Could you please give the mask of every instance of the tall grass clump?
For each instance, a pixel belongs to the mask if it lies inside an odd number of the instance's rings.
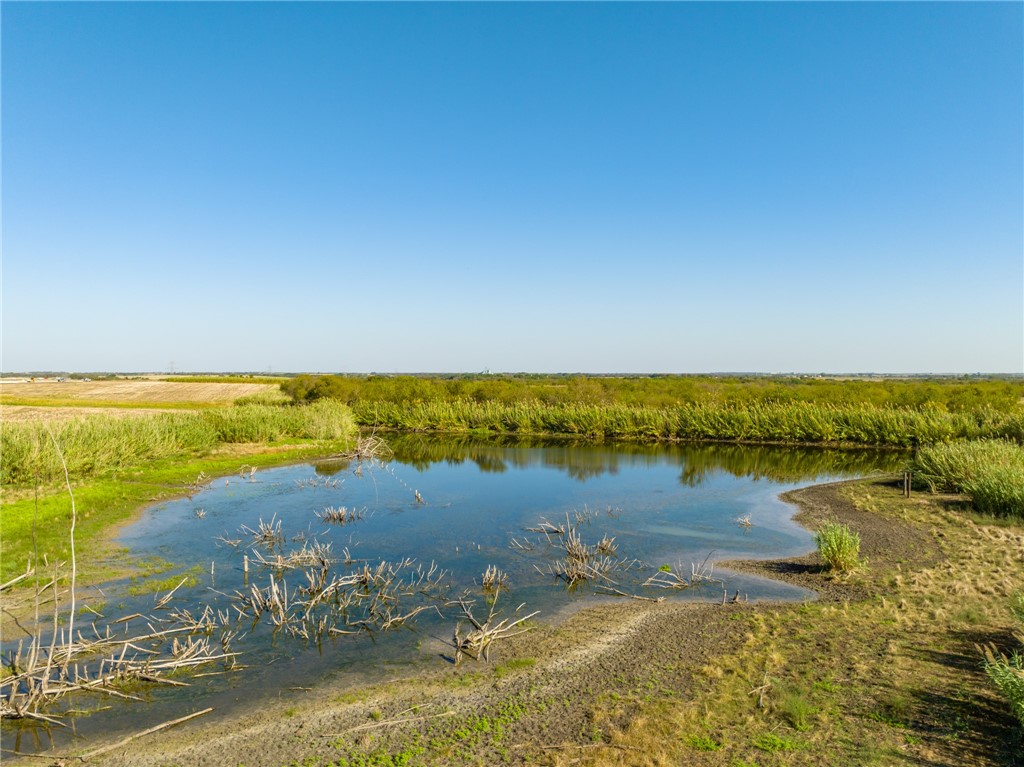
[[[815,534],[815,542],[819,553],[826,567],[830,570],[841,573],[849,572],[858,568],[862,563],[859,557],[860,539],[858,534],[852,531],[845,525],[833,522],[825,522]]]
[[[992,647],[985,648],[984,668],[991,681],[996,688],[1009,703],[1013,713],[1024,729],[1024,653],[1024,592],[1018,592],[1012,597],[1011,610],[1018,624],[1017,637],[1022,646],[1008,657],[995,651]]]
[[[60,445],[72,477],[83,478],[163,458],[202,455],[222,443],[268,443],[286,439],[329,440],[347,439],[355,435],[356,425],[350,410],[341,403],[326,401],[298,407],[253,405],[205,410],[201,412],[176,412],[136,417],[98,415],[62,422],[0,423],[0,483],[13,486],[55,482],[63,476],[63,468],[53,443]]]
[[[987,513],[1024,518],[1024,447],[1011,441],[994,439],[931,445],[920,448],[911,466],[916,479],[928,485],[932,492],[944,492],[963,493],[969,496],[975,509]]]
[[[632,404],[567,402],[552,404],[536,400],[508,402],[456,399],[403,401],[359,400],[351,405],[360,424],[415,431],[487,431],[496,433],[572,435],[607,439],[717,441],[756,443],[850,444],[906,448],[929,443],[1002,436],[1020,429],[1016,415],[987,410],[969,413],[949,412],[936,407],[915,409],[884,406],[797,402],[700,403],[658,408]]]

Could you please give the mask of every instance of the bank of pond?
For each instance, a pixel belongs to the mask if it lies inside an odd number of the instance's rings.
[[[205,481],[188,496],[150,506],[117,540],[148,572],[78,595],[73,621],[67,616],[69,593],[58,588],[61,609],[55,654],[48,654],[50,630],[40,633],[34,660],[28,637],[4,639],[4,655],[15,674],[44,663],[43,678],[7,681],[5,700],[30,695],[32,686],[87,688],[49,697],[37,692],[36,714],[4,725],[4,748],[31,753],[73,739],[133,731],[192,712],[200,702],[222,715],[287,686],[310,687],[326,677],[370,682],[392,673],[472,660],[472,643],[460,648],[455,631],[464,639],[482,622],[552,621],[584,605],[625,598],[710,600],[814,599],[805,589],[721,568],[722,560],[799,556],[814,547],[810,533],[792,521],[793,508],[778,500],[779,493],[804,484],[899,470],[907,456],[893,451],[703,445],[595,444],[564,440],[393,435],[374,454],[253,471]]]

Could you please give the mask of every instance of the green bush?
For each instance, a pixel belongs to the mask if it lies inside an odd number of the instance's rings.
[[[985,648],[984,668],[993,684],[1010,705],[1012,711],[1024,729],[1024,653],[1024,592],[1019,592],[1012,597],[1011,608],[1018,624],[1018,637],[1022,646],[1008,657],[998,652],[992,647]]]
[[[933,491],[963,493],[971,497],[972,504],[978,511],[1000,515],[1024,517],[1024,447],[1007,440],[991,439],[957,443],[930,445],[920,448],[911,467],[916,480],[925,484]]]
[[[850,531],[848,526],[833,522],[825,522],[815,534],[815,540],[819,554],[828,569],[842,573],[851,571],[859,567],[862,563],[859,558],[860,539],[857,533]]]

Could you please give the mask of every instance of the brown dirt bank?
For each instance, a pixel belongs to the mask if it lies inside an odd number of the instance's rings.
[[[897,491],[878,481],[812,487],[786,495],[802,509],[796,519],[810,526],[828,517],[857,529],[870,566],[865,572],[840,581],[820,571],[814,555],[786,561],[730,563],[731,567],[788,581],[817,590],[822,598],[816,605],[651,603],[628,601],[581,610],[556,626],[545,625],[496,647],[490,663],[466,663],[363,688],[344,689],[327,683],[309,692],[282,691],[281,704],[264,704],[243,715],[194,722],[138,740],[89,763],[161,767],[195,765],[266,767],[341,765],[476,764],[776,765],[811,764],[1015,765],[1012,721],[992,696],[948,701],[933,690],[945,690],[946,680],[925,680],[922,706],[884,697],[878,669],[905,668],[922,661],[955,679],[977,681],[977,664],[963,648],[993,635],[980,630],[940,645],[932,636],[914,638],[928,658],[911,656],[894,645],[903,631],[946,637],[944,619],[934,607],[927,622],[914,616],[904,625],[858,633],[856,647],[843,640],[851,604],[883,605],[886,624],[902,620],[883,594],[894,580],[920,573],[922,590],[946,567],[943,534],[923,520],[865,511],[863,497],[896,497]],[[717,689],[734,679],[745,711],[734,724],[741,733],[763,726],[748,690],[774,667],[779,688],[787,671],[782,654],[790,661],[835,667],[813,684],[838,697],[835,714],[842,726],[833,733],[820,712],[815,726],[824,739],[793,748],[729,751],[732,731],[714,720],[719,706],[733,718]],[[684,738],[693,722],[710,722],[710,739],[690,748]],[[784,744],[794,742],[782,718],[769,732]],[[891,759],[871,751],[876,742],[898,742]],[[1015,531],[996,540],[1020,547],[1024,538]],[[807,653],[809,661],[792,657],[794,642]],[[863,626],[879,625],[877,613],[868,613]],[[970,721],[950,730],[953,714]],[[777,697],[773,686],[766,711],[772,711]],[[861,493],[857,505],[850,501],[851,486]]]
[[[872,577],[833,578],[823,571],[821,558],[815,551],[803,557],[789,559],[722,562],[721,566],[792,583],[817,591],[821,601],[829,602],[862,600],[878,594],[885,589],[879,575],[906,566],[921,568],[934,565],[942,556],[931,532],[922,525],[878,515],[857,507],[840,489],[862,481],[854,480],[813,486],[784,493],[780,498],[800,508],[793,520],[813,531],[825,522],[832,521],[846,525],[860,535],[860,553],[872,572]],[[877,480],[876,485],[885,486],[886,480]]]

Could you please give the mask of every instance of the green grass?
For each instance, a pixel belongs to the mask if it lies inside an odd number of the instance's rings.
[[[1016,621],[1020,646],[1008,656],[987,647],[983,667],[991,682],[1009,704],[1011,710],[1024,730],[1024,591],[1015,593],[1011,601],[1011,610]]]
[[[632,376],[518,375],[441,375],[297,376],[282,383],[283,391],[299,401],[329,398],[353,404],[360,402],[390,402],[395,403],[466,400],[497,403],[538,402],[549,405],[579,404],[602,405],[614,404],[660,408],[699,404],[734,405],[805,402],[846,406],[861,405],[974,413],[989,409],[1007,413],[1019,412],[1024,395],[1024,380],[1019,377],[925,377],[897,379],[790,377],[782,376],[636,375]]]
[[[107,579],[128,569],[107,540],[110,530],[133,516],[145,504],[181,495],[193,486],[201,472],[209,477],[238,473],[243,466],[271,466],[348,448],[354,436],[354,425],[345,405],[325,402],[323,407],[304,408],[253,406],[218,411],[224,418],[209,418],[209,414],[163,414],[137,419],[101,418],[55,425],[53,432],[69,464],[77,512],[76,535],[80,583]],[[48,431],[40,425],[4,424],[0,433],[3,437],[4,475],[21,478],[21,484],[5,483],[0,542],[0,577],[6,580],[25,571],[29,560],[70,561],[71,504]],[[247,442],[241,453],[230,443]],[[40,479],[38,487],[30,483],[37,475]]]
[[[915,480],[928,486],[933,491],[964,493],[970,497],[972,505],[978,512],[1024,518],[1024,447],[1011,441],[994,439],[950,444],[929,445],[919,449],[912,464]]]
[[[63,479],[63,470],[57,448],[59,444],[72,479],[82,479],[172,456],[196,456],[210,451],[219,445],[237,443],[271,443],[285,439],[336,440],[351,437],[356,429],[351,412],[339,403],[324,402],[302,407],[286,407],[266,405],[249,405],[185,413],[164,413],[134,418],[121,418],[98,414],[88,418],[61,422],[42,423],[36,422],[0,424],[0,449],[4,458],[0,470],[0,485],[11,486],[50,485]]]
[[[826,522],[815,532],[815,542],[819,553],[826,567],[830,570],[840,573],[846,573],[855,570],[862,564],[859,558],[860,539],[858,534],[850,530],[848,526],[832,522]]]
[[[722,749],[722,744],[718,742],[709,736],[698,734],[687,736],[684,740],[689,746],[698,751],[707,752],[714,752]]]
[[[817,709],[808,696],[798,690],[787,690],[782,695],[778,704],[778,710],[794,730],[801,732],[809,731],[812,727],[812,719],[817,714]]]
[[[659,408],[619,404],[548,404],[538,401],[506,403],[456,400],[446,401],[404,402],[357,401],[351,406],[360,424],[400,430],[462,432],[475,431],[531,435],[553,434],[612,440],[683,441],[720,440],[733,442],[883,446],[904,448],[929,443],[992,437],[1024,438],[1024,412],[1004,413],[993,410],[971,414],[869,405],[842,405],[801,402],[778,403],[756,402],[733,404],[701,403]]]
[[[794,751],[799,748],[799,743],[791,739],[780,736],[773,733],[764,733],[754,739],[753,744],[757,749],[770,753],[779,752]]]
[[[495,675],[500,678],[509,675],[515,671],[532,667],[536,664],[536,658],[524,657],[522,658],[514,658],[502,664],[498,664],[494,668]]]

